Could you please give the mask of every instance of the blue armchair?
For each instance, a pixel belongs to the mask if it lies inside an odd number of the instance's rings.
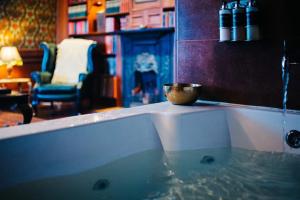
[[[94,69],[93,56],[93,51],[97,44],[93,41],[81,39],[64,39],[59,45],[43,42],[40,45],[44,52],[41,69],[41,71],[36,71],[31,73],[31,76],[35,83],[33,90],[33,96],[32,105],[37,115],[37,107],[40,102],[50,102],[52,103],[56,101],[69,102],[75,102],[76,113],[80,112],[81,100],[84,94],[86,86],[85,85],[90,74],[91,75]]]

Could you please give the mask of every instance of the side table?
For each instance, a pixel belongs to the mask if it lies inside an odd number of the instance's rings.
[[[23,123],[26,124],[30,123],[32,119],[33,114],[33,110],[32,107],[29,102],[29,96],[28,94],[24,94],[17,92],[13,92],[9,94],[1,94],[0,97],[0,109],[8,109],[16,105],[18,109],[19,109],[23,116]]]
[[[28,93],[30,96],[32,88],[32,84],[30,78],[7,78],[5,79],[0,79],[0,86],[5,87],[6,84],[17,84],[18,86],[19,92],[22,93],[23,91],[22,84],[27,84],[28,88]]]

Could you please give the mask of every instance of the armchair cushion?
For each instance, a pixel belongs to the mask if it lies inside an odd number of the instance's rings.
[[[39,93],[40,94],[55,94],[59,95],[60,94],[72,94],[76,93],[77,85],[75,84],[44,84],[46,85],[42,85],[36,88],[35,87],[35,91]]]
[[[31,78],[32,76],[33,81],[39,84],[43,84],[50,83],[51,81],[52,74],[46,71],[44,72],[35,71],[31,73]]]
[[[51,82],[52,74],[48,72],[42,72],[40,73],[41,81],[42,84],[49,83]]]
[[[76,95],[74,94],[58,94],[60,95],[56,94],[37,94],[37,98],[38,96],[39,100],[46,101],[74,101],[76,99]]]
[[[55,67],[56,54],[57,52],[56,44],[43,42],[40,45],[44,52],[43,57],[41,71],[44,72],[49,72],[53,74]]]
[[[51,83],[56,84],[74,84],[78,82],[78,77],[80,73],[87,73],[88,57],[88,50],[90,46],[96,42],[91,40],[79,39],[64,39],[58,46],[56,61],[56,65]]]
[[[57,48],[56,44],[48,43],[49,53],[49,55],[50,53],[48,62],[47,71],[48,71],[52,73],[53,73],[55,68],[56,54]]]

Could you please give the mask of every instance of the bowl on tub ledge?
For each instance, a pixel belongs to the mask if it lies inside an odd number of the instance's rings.
[[[197,101],[197,100],[200,95],[202,86],[201,84],[185,83],[167,83],[169,84],[164,84],[163,88],[165,96],[167,97],[168,101],[169,101],[173,104],[178,105],[190,105]]]

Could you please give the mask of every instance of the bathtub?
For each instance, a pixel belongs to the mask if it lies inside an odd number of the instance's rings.
[[[51,177],[76,173],[97,167],[127,156],[152,149],[162,149],[166,151],[177,151],[210,148],[237,147],[245,149],[300,154],[300,150],[291,148],[284,142],[283,125],[283,116],[281,110],[271,108],[237,105],[222,103],[198,101],[194,106],[176,106],[167,102],[132,108],[102,113],[91,114],[41,122],[27,125],[5,128],[0,129],[0,189],[21,183]],[[295,129],[300,130],[300,113],[296,111],[289,111],[285,117],[287,130]]]

